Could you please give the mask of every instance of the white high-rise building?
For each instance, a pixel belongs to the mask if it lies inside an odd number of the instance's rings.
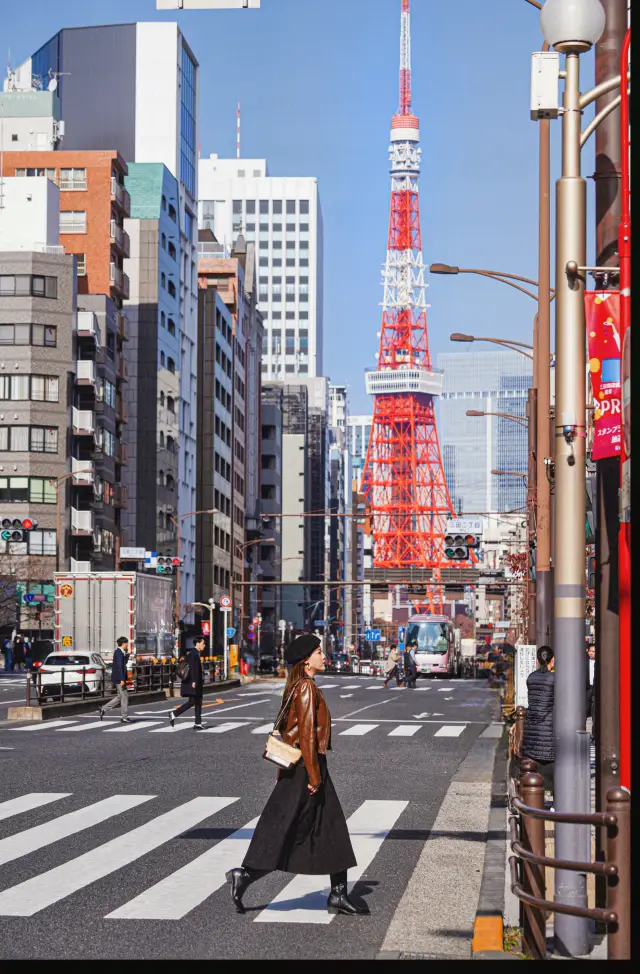
[[[199,159],[199,227],[211,229],[225,252],[231,249],[238,234],[242,232],[246,240],[256,244],[259,307],[264,320],[262,368],[264,380],[294,382],[300,378],[322,376],[323,328],[323,226],[317,179],[312,177],[285,177],[269,176],[265,159],[221,159],[213,153],[209,158]]]
[[[357,481],[359,487],[364,467],[372,426],[373,416],[369,415],[348,415],[347,420],[347,447],[351,456],[353,476]]]

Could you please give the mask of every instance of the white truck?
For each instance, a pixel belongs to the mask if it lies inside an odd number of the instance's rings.
[[[471,659],[475,658],[476,652],[476,640],[472,638],[461,638],[461,654],[463,658]]]
[[[90,573],[54,573],[55,593],[54,651],[84,651],[91,650],[100,654],[107,663],[111,661],[117,640],[121,635],[129,638],[132,657],[170,657],[174,646],[173,625],[173,578],[133,572]]]

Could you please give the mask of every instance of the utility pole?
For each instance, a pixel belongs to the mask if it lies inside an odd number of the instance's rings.
[[[619,634],[618,597],[618,492],[620,477],[620,459],[616,456],[596,460],[596,496],[595,543],[596,573],[595,598],[596,653],[595,672],[596,794],[597,810],[605,810],[607,790],[619,786],[618,664]],[[621,217],[621,186],[620,108],[609,114],[596,128],[595,207],[596,267],[618,266],[618,230]],[[606,14],[606,28],[595,48],[595,74],[596,86],[619,75],[621,49],[627,26],[627,0],[601,0]],[[609,289],[619,288],[619,274],[597,274],[597,286]],[[605,906],[606,881],[599,877],[596,881],[597,904]],[[596,114],[615,98],[618,92],[614,90],[596,99]],[[605,860],[603,837],[597,829],[597,859]]]

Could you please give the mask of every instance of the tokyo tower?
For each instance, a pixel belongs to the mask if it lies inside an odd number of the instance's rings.
[[[449,563],[444,554],[445,521],[454,514],[445,478],[435,421],[434,400],[442,390],[442,373],[432,367],[429,353],[418,188],[420,166],[419,121],[411,110],[410,0],[401,0],[400,95],[398,112],[392,117],[390,138],[391,200],[387,256],[383,272],[383,310],[377,370],[366,372],[367,393],[374,395],[373,421],[363,476],[363,490],[367,495],[372,516],[375,568],[430,568],[434,584],[427,586],[425,601],[419,609],[435,615],[442,612],[442,587],[438,583],[441,567]]]

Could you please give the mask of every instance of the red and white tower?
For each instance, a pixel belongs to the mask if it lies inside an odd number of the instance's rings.
[[[422,255],[418,183],[420,169],[419,120],[411,111],[410,0],[402,0],[400,60],[400,104],[391,122],[390,151],[392,187],[387,257],[383,273],[384,296],[378,368],[366,374],[367,393],[374,395],[373,422],[362,481],[373,517],[374,567],[432,569],[437,580],[442,565],[448,563],[443,551],[446,520],[454,514],[444,474],[436,427],[434,401],[442,390],[442,373],[431,365],[426,318],[425,271]],[[428,586],[423,610],[434,613],[441,611],[441,585]]]

